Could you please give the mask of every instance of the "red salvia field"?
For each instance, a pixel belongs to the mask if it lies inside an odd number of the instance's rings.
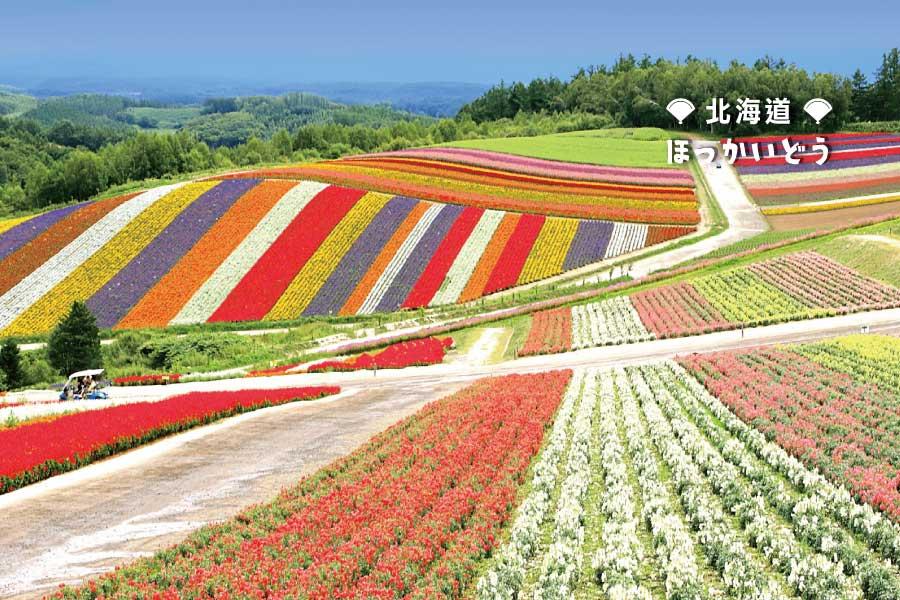
[[[247,390],[235,392],[197,392],[176,396],[157,402],[138,402],[62,415],[49,420],[23,424],[17,427],[0,430],[0,494],[84,465],[161,437],[236,414],[268,406],[315,398],[340,392],[338,387],[304,387],[267,390]]]
[[[281,493],[272,503],[247,509],[231,522],[207,527],[176,548],[125,567],[78,590],[61,590],[61,597],[115,596],[220,598],[238,596],[245,598],[301,597],[313,599],[338,598],[458,598],[476,575],[475,563],[497,545],[500,532],[512,513],[516,494],[572,375],[568,370],[529,375],[513,375],[482,380],[449,397],[430,404],[411,417],[396,424],[353,453]]]

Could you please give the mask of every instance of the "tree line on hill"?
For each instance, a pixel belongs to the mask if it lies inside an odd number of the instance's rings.
[[[791,101],[791,125],[782,129],[789,131],[815,130],[816,124],[802,114],[804,104],[811,98],[822,97],[832,102],[833,112],[821,126],[831,130],[858,121],[900,121],[900,50],[895,48],[885,54],[872,82],[858,69],[851,79],[831,73],[810,73],[792,64],[766,56],[750,66],[734,60],[725,69],[712,61],[689,57],[682,62],[646,57],[638,59],[631,55],[620,57],[611,67],[604,65],[579,70],[567,83],[556,78],[537,78],[528,83],[499,84],[460,109],[459,118],[470,118],[477,123],[512,117],[525,113],[581,111],[586,113],[608,115],[618,126],[651,126],[671,128],[676,124],[664,108],[671,99],[682,97],[691,100],[698,109],[685,123],[684,128],[696,130],[707,128],[706,121],[709,115],[703,108],[715,96],[724,98],[734,107],[738,98],[766,99],[788,97]],[[761,132],[767,125],[736,124],[733,118],[730,127],[716,131],[743,134]]]
[[[292,131],[282,127],[269,138],[253,136],[246,142],[232,146],[212,147],[187,131],[168,133],[129,132],[123,135],[121,130],[98,128],[63,121],[49,128],[33,120],[0,118],[0,216],[43,209],[68,202],[84,200],[133,182],[149,181],[207,171],[270,164],[334,158],[354,153],[406,148],[475,137],[502,137],[539,134],[607,127],[612,124],[608,117],[583,113],[523,114],[518,118],[478,124],[470,119],[418,119],[382,125],[330,123],[305,125]]]
[[[809,73],[782,60],[764,58],[749,66],[735,61],[723,69],[715,63],[690,57],[683,62],[623,56],[612,65],[582,69],[568,82],[553,78],[496,86],[462,108],[454,119],[432,119],[394,110],[387,106],[345,106],[311,94],[209,99],[177,132],[144,131],[120,120],[125,113],[139,119],[172,107],[118,97],[86,96],[43,102],[19,118],[0,117],[0,216],[43,209],[58,204],[84,200],[125,185],[213,170],[319,159],[483,137],[523,136],[616,126],[675,126],[664,106],[675,97],[689,97],[698,108],[683,128],[698,130],[706,128],[704,107],[716,95],[734,104],[737,98],[789,97],[792,102],[792,132],[815,126],[800,114],[805,100],[817,96],[827,98],[835,108],[821,127],[825,130],[900,127],[900,53],[896,48],[887,53],[871,84],[860,71],[850,78],[828,73]],[[719,134],[757,133],[764,126],[740,125],[733,123]],[[895,121],[871,124],[867,121]]]

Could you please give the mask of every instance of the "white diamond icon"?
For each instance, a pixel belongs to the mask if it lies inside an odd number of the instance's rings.
[[[670,101],[666,108],[668,112],[678,120],[679,124],[683,124],[684,119],[686,118],[696,110],[694,105],[690,100],[683,98],[677,98],[671,101]]]
[[[832,105],[827,100],[820,98],[813,98],[805,104],[804,109],[807,114],[808,114],[819,124],[833,109]]]

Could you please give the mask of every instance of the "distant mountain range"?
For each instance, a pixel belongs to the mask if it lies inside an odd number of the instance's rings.
[[[462,105],[480,96],[490,87],[486,84],[458,82],[428,82],[406,83],[380,82],[303,82],[274,85],[216,81],[169,79],[149,79],[133,80],[117,78],[102,79],[69,77],[49,79],[22,87],[21,91],[40,98],[81,94],[107,94],[172,104],[198,104],[209,98],[258,95],[278,95],[290,92],[308,92],[324,96],[337,102],[349,104],[389,104],[397,109],[437,117],[454,116]]]

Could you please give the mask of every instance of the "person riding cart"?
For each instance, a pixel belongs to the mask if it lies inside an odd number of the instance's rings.
[[[97,400],[108,399],[108,393],[98,388],[105,369],[93,369],[91,370],[80,371],[70,375],[59,397],[60,400]]]

